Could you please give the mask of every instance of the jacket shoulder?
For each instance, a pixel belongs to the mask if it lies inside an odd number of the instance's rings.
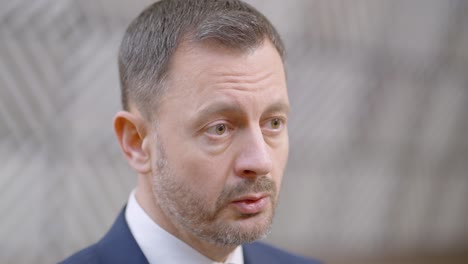
[[[134,238],[126,222],[124,213],[126,208],[124,207],[110,229],[104,237],[96,243],[84,249],[79,251],[62,262],[64,264],[75,264],[79,263],[90,264],[101,264],[105,263],[116,264],[125,264],[129,263],[136,264],[149,264]]]
[[[244,256],[246,264],[261,263],[270,263],[305,264],[322,264],[318,261],[293,254],[281,249],[259,242],[243,245]]]
[[[96,247],[97,249],[97,245],[92,245],[79,251],[67,258],[61,262],[58,263],[60,264],[96,264],[100,263],[98,257]]]

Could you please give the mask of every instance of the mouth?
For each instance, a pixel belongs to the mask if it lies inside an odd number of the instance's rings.
[[[230,203],[242,214],[256,214],[264,210],[267,206],[269,202],[270,198],[269,194],[265,193],[260,193],[262,194],[256,194],[246,195],[236,199]]]

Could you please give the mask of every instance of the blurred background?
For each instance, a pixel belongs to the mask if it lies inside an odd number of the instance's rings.
[[[247,1],[266,14],[281,33],[288,49],[287,61],[290,98],[293,108],[289,125],[291,150],[280,203],[269,242],[298,253],[323,259],[330,263],[468,263],[468,0],[308,0],[280,1]],[[112,131],[112,117],[120,109],[119,88],[116,60],[117,49],[126,26],[151,1],[99,0],[0,0],[0,263],[54,263],[100,238],[111,225],[136,182],[136,176],[122,156]]]

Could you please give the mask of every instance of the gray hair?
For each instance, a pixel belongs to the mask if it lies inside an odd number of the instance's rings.
[[[155,104],[161,97],[164,91],[164,82],[168,72],[171,58],[181,42],[187,40],[198,42],[213,40],[229,48],[236,49],[243,51],[259,47],[266,38],[273,44],[282,58],[284,57],[284,45],[278,33],[266,17],[250,5],[239,0],[163,0],[153,4],[145,9],[137,18],[132,21],[126,31],[121,44],[118,59],[121,87],[121,97],[124,110],[129,110],[130,101],[142,113],[144,117],[151,120]]]

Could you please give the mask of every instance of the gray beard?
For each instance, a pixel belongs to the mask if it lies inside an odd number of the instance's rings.
[[[255,241],[263,238],[269,233],[271,226],[275,208],[275,199],[277,191],[276,184],[270,179],[264,176],[248,179],[235,186],[225,187],[222,191],[215,204],[215,208],[206,208],[204,201],[185,184],[176,180],[168,164],[163,146],[158,143],[158,158],[157,164],[158,171],[153,176],[152,187],[154,200],[160,207],[174,225],[181,227],[187,230],[196,237],[200,239],[219,246],[235,246]],[[253,192],[269,192],[270,196],[272,211],[267,213],[253,228],[244,229],[240,223],[224,221],[220,217],[223,209],[234,199],[242,195]],[[248,215],[244,218],[255,217]]]

